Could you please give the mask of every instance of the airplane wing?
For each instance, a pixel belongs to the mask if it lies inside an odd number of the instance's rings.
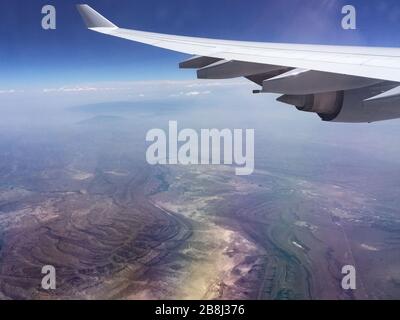
[[[111,22],[87,5],[78,5],[78,10],[90,30],[112,36],[192,55],[192,57],[180,64],[180,68],[190,68],[197,69],[197,76],[201,79],[222,79],[244,77],[260,85],[262,89],[254,92],[266,92],[281,93],[285,95],[305,95],[344,90],[349,90],[384,84],[389,87],[380,88],[379,92],[372,91],[369,99],[395,87],[394,83],[400,82],[400,48],[358,47],[288,44],[233,41],[190,37],[147,32],[120,28]],[[278,101],[285,102],[285,98]]]

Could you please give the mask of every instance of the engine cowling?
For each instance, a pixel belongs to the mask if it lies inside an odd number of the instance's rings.
[[[349,123],[367,123],[400,118],[400,97],[396,98],[384,99],[369,101],[368,98],[375,96],[396,86],[394,83],[381,83],[381,84],[363,88],[351,90],[321,93],[305,95],[284,95],[278,98],[278,101],[295,106],[300,111],[316,113],[323,121],[327,121]]]
[[[331,92],[314,94],[304,95],[284,95],[277,99],[278,101],[292,105],[293,105],[300,111],[316,113],[325,121],[330,121],[336,118],[340,112],[342,108],[344,100],[344,91],[340,91],[336,92]]]

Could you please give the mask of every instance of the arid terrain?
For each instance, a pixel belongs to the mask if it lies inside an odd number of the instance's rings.
[[[150,166],[144,161],[144,134],[125,119],[117,117],[96,116],[75,123],[68,128],[5,133],[0,138],[0,299],[367,299],[400,299],[400,220],[397,196],[399,192],[394,166],[385,166],[386,176],[369,168],[357,171],[350,162],[345,166],[329,166],[324,156],[316,160],[310,150],[300,150],[298,161],[290,162],[279,159],[268,162],[265,158],[279,155],[279,150],[269,144],[269,151],[259,152],[255,174],[245,177],[235,176],[233,168],[228,166]],[[357,269],[357,291],[344,291],[341,286],[341,268],[349,263]],[[56,268],[57,289],[48,291],[41,288],[43,265],[52,265]],[[313,160],[313,167],[303,165]]]

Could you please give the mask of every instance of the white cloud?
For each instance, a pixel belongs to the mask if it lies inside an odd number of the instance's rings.
[[[24,93],[25,91],[26,90],[18,89],[0,89],[0,94],[11,94]]]
[[[21,88],[0,88],[0,103],[10,102],[17,103],[21,106],[27,104],[33,105],[34,104],[51,107],[57,106],[63,108],[75,105],[114,101],[137,101],[160,100],[171,98],[180,99],[200,99],[208,96],[212,99],[223,96],[239,95],[242,96],[249,95],[254,86],[251,82],[238,79],[219,81],[211,80],[176,80],[172,81],[166,80],[110,82],[77,83],[73,84],[40,86],[36,86]]]
[[[185,93],[186,96],[196,96],[202,94],[200,92],[196,91],[193,91]]]
[[[203,92],[196,91],[193,91],[185,93],[186,96],[193,96],[204,95],[209,94],[212,92],[210,91],[201,91]]]
[[[47,88],[43,89],[44,94],[45,93],[58,92],[79,92],[94,91],[98,91],[98,88],[94,87],[61,87],[59,88]]]
[[[197,88],[216,87],[224,87],[242,85],[247,82],[242,79],[235,79],[231,80],[217,81],[207,81],[203,80],[199,81],[192,81],[192,83],[187,84],[186,87],[189,88]]]
[[[16,93],[16,90],[14,89],[10,89],[8,90],[0,90],[0,94],[11,94]]]
[[[182,92],[182,91],[178,93],[173,93],[168,96],[172,97],[189,96],[194,96],[207,95],[213,93],[209,90],[204,90],[206,91],[196,91]]]

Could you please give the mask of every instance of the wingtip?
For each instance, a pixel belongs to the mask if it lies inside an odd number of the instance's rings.
[[[86,25],[88,29],[95,28],[117,28],[117,26],[99,13],[89,6],[90,5],[84,4],[77,4],[76,6],[78,11],[80,14]]]

